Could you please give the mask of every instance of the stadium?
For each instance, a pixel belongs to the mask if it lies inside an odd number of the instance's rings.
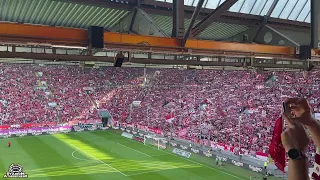
[[[0,0],[0,175],[4,178],[25,178],[46,180],[105,179],[141,179],[236,180],[288,179],[288,167],[281,171],[269,154],[276,122],[283,110],[283,102],[288,98],[295,97],[306,98],[311,106],[314,118],[320,120],[320,64],[319,3],[314,0],[123,0]],[[312,141],[307,150],[310,174],[313,169],[317,148]]]

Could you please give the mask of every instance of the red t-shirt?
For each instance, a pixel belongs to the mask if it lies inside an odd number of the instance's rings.
[[[11,145],[11,142],[8,142],[8,145]]]

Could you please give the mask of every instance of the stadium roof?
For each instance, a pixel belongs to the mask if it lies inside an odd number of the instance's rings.
[[[172,4],[172,0],[143,0],[139,5],[138,0],[36,0],[0,0],[0,21],[14,22],[32,24],[36,24],[77,28],[82,28],[86,29],[90,26],[99,26],[103,27],[108,31],[112,31],[114,26],[131,13],[137,7],[146,12],[153,21],[166,36],[172,36],[173,20],[172,13],[173,9]],[[198,39],[217,40],[230,41],[230,39],[237,35],[245,32],[262,23],[264,18],[267,14],[275,0],[238,0],[230,9],[214,21],[197,36]],[[289,38],[298,38],[291,41],[303,44],[310,39],[310,0],[279,0],[274,8],[267,23],[281,33],[285,33]],[[202,8],[196,22],[197,23],[210,13],[226,0],[205,0]],[[199,0],[184,0],[185,5],[184,12],[184,28],[187,29],[190,23],[192,14]],[[288,45],[288,43],[282,44],[279,45]]]
[[[275,7],[274,11],[272,12],[271,17],[285,19],[290,20],[310,23],[310,0],[280,0]],[[238,0],[238,2],[233,5],[229,10],[231,12],[249,14],[254,15],[265,16],[270,8],[274,0]],[[203,8],[211,9],[215,9],[226,0],[205,0],[204,5],[203,3]],[[184,4],[188,6],[196,6],[199,0],[184,0]],[[172,0],[155,0],[158,1],[172,3]]]

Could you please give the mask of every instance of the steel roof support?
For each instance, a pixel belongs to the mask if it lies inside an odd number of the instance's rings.
[[[176,37],[180,39],[182,39],[184,34],[185,29],[184,28],[184,0],[173,0],[173,22],[172,37]]]
[[[228,39],[226,39],[227,41],[238,42],[242,42],[250,43],[254,42],[260,44],[276,45],[285,46],[296,47],[301,45],[291,38],[285,35],[273,28],[268,25],[264,25],[262,26],[256,26],[244,32],[238,34]]]
[[[191,18],[189,26],[187,30],[184,35],[181,45],[183,47],[185,46],[186,42],[189,37],[193,26],[199,14],[201,9],[204,2],[204,0],[199,0],[199,1],[194,12],[193,13],[192,17]]]
[[[59,1],[79,4],[90,5],[102,7],[107,8],[121,9],[130,11],[131,10],[138,5],[137,0],[125,0],[121,1],[107,0],[100,1],[102,0],[55,0]],[[255,25],[256,23],[261,22],[260,17],[258,16],[247,14],[242,14],[226,11],[217,21],[219,22],[235,24],[251,25]],[[152,0],[144,0],[139,2],[141,3],[140,8],[150,14],[156,14],[166,16],[172,16],[172,5],[171,3]],[[270,18],[269,23],[277,25],[281,24],[280,25],[285,28],[290,29],[295,28],[310,29],[310,24],[308,23],[295,21],[283,20],[285,19]],[[191,18],[192,13],[195,11],[195,7],[189,6],[185,6],[184,9],[185,15],[184,13],[185,18]],[[199,17],[204,17],[213,11],[207,8],[202,8]]]
[[[253,38],[251,42],[255,41],[258,35],[261,31],[263,27],[263,26],[267,24],[270,17],[275,8],[279,1],[280,0],[274,0],[267,13],[263,18],[262,24],[261,22],[258,26],[259,26],[259,27],[258,31],[256,33]]]
[[[124,18],[119,20],[115,25],[115,26],[110,29],[112,31],[122,33],[126,33],[130,34],[131,33],[141,35],[149,36],[168,37],[168,36],[154,21],[150,15],[143,10],[138,7],[137,6],[134,10],[125,17]]]
[[[319,0],[311,0],[311,47],[314,48],[319,48],[319,43],[320,37],[319,33],[320,27],[319,28],[320,24],[319,22],[320,18],[320,4]]]
[[[209,14],[192,28],[191,35],[192,37],[196,37],[208,27],[215,21],[220,18],[220,16],[224,13],[238,1],[239,0],[227,0],[224,2]]]
[[[133,13],[129,28],[129,31],[133,32],[134,31],[133,28],[137,15],[137,10],[138,12],[137,8],[135,8]]]

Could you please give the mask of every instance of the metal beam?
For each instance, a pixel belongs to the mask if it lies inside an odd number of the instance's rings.
[[[0,52],[0,58],[10,58],[6,60],[14,62],[21,59],[28,60],[28,59],[37,60],[61,61],[78,62],[86,62],[90,61],[99,62],[105,62],[114,63],[114,57],[100,56],[77,55],[63,54],[54,54],[36,53],[14,52]],[[177,65],[182,65],[205,66],[220,66],[239,67],[243,67],[244,63],[242,62],[236,62],[214,61],[208,61],[186,60],[176,60],[160,59],[138,58],[132,58],[130,62],[132,63],[147,64],[154,64]],[[281,68],[300,69],[304,69],[306,64],[291,64],[293,63],[285,64],[280,63],[284,61],[289,62],[294,62],[289,60],[275,60],[271,63],[262,63],[257,58],[253,62],[252,67],[271,68]],[[297,63],[302,61],[296,60]]]
[[[97,61],[106,62],[114,62],[114,57],[98,56],[80,55],[76,55],[58,54],[54,54],[36,53],[16,52],[0,52],[0,58],[15,58],[34,59],[41,60],[60,61],[92,61],[99,62]]]
[[[320,34],[319,35],[320,25],[319,21],[320,19],[320,4],[319,0],[311,0],[311,47],[314,48],[319,48]]]
[[[125,17],[117,22],[110,30],[114,32],[125,33],[131,33],[141,35],[152,36],[165,37],[169,37],[154,21],[150,15],[143,10],[138,7],[137,7],[130,13]]]
[[[251,42],[255,41],[258,35],[261,31],[263,27],[263,26],[267,24],[272,13],[277,5],[279,1],[280,0],[274,0],[267,13],[263,18],[262,24],[261,22],[258,26],[259,27],[254,36],[255,37],[253,37]]]
[[[183,47],[185,46],[187,39],[188,39],[194,24],[199,14],[201,9],[204,2],[204,0],[199,0],[199,1],[195,10],[191,18],[189,26],[187,30],[184,35],[181,45]]]
[[[144,52],[164,52],[169,51],[177,53],[193,54],[197,55],[206,54],[210,54],[213,56],[217,53],[226,53],[230,54],[234,53],[239,54],[264,54],[270,56],[274,55],[284,57],[291,57],[295,55],[295,48],[287,47],[265,45],[232,43],[212,41],[206,41],[190,39],[184,48],[181,47],[181,43],[178,39],[174,38],[147,36],[136,35],[120,33],[104,32],[104,42],[106,48],[126,48],[143,51]],[[52,46],[57,47],[62,45],[65,46],[78,46],[87,47],[88,38],[87,31],[83,29],[78,29],[44,26],[25,24],[10,23],[0,22],[0,38],[2,43],[10,44],[14,42],[20,44],[35,44],[39,46]]]
[[[133,27],[136,19],[138,9],[137,11],[137,8],[135,8],[133,12],[132,17],[129,28],[129,31],[133,32],[131,31],[133,31]]]
[[[238,0],[227,0],[224,2],[214,10],[202,20],[198,23],[192,28],[191,35],[192,37],[196,37],[208,27],[215,21],[220,18],[221,15],[226,12],[229,8],[235,4]]]
[[[242,42],[249,43],[254,42],[260,44],[276,45],[285,46],[296,47],[300,45],[300,44],[288,36],[290,34],[285,35],[278,31],[274,28],[268,25],[265,25],[261,26],[257,26],[250,29],[244,32],[238,34],[226,40],[236,42]]]
[[[275,8],[279,1],[280,0],[274,0],[268,11],[266,15],[268,17],[270,17]]]
[[[176,37],[180,39],[182,39],[184,34],[184,0],[173,0],[173,22],[172,37]]]
[[[107,0],[102,1],[100,0],[56,0],[58,1],[96,6],[99,7],[119,9],[130,10],[137,6],[137,0],[125,0],[121,1]],[[260,16],[246,14],[241,14],[233,12],[225,12],[217,21],[219,22],[235,24],[239,24],[252,26],[262,21]],[[155,14],[167,16],[172,16],[173,7],[172,9],[172,3],[158,1],[152,0],[143,0],[140,7],[146,12],[150,14]],[[273,18],[269,18],[269,24],[274,25],[278,25],[284,28],[290,29],[295,28],[310,28],[310,24],[305,22],[293,21],[283,19]],[[185,6],[184,9],[185,14],[185,18],[190,18],[195,10],[195,7],[189,6]],[[199,13],[199,18],[203,18],[213,11],[212,9],[202,8],[200,15]]]

